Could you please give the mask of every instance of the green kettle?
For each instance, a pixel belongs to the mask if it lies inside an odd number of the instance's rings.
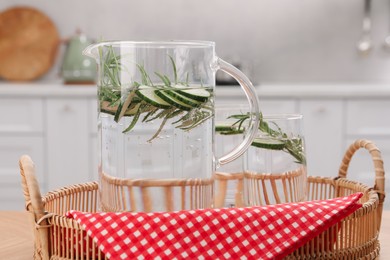
[[[68,40],[66,42],[67,47],[64,54],[62,66],[61,70],[61,74],[65,84],[95,84],[96,80],[96,70],[97,70],[95,61],[92,58],[82,55],[82,51],[88,46],[93,43],[79,30],[77,30],[75,35]]]

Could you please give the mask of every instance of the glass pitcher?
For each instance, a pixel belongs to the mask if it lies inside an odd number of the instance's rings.
[[[94,58],[98,64],[98,96],[99,108],[98,125],[99,143],[100,209],[104,211],[171,211],[185,209],[208,208],[214,206],[214,172],[217,167],[234,160],[244,153],[254,139],[258,124],[258,101],[252,84],[241,71],[216,56],[214,42],[189,41],[142,42],[118,41],[94,44],[84,49],[84,54]],[[239,82],[247,97],[251,114],[248,134],[238,146],[220,158],[215,158],[214,135],[214,117],[215,75],[217,70],[221,70],[232,76]]]

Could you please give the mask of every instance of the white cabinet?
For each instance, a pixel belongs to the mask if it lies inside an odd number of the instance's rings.
[[[266,98],[259,96],[259,107],[260,111],[264,114],[270,114],[293,113],[298,113],[298,100],[293,98],[274,98],[266,97]],[[236,106],[248,107],[248,102],[245,98],[241,97],[220,97],[216,99],[216,108],[221,107],[238,107]]]
[[[100,148],[99,149],[98,132],[98,120],[97,122],[98,113],[97,100],[93,99],[92,98],[89,102],[89,117],[90,121],[89,130],[89,168],[90,166],[89,175],[89,180],[97,181],[98,179],[98,159]]]
[[[0,111],[3,111],[1,116],[0,129],[0,133],[15,134],[24,134],[28,135],[35,134],[41,134],[43,131],[43,119],[44,121],[43,112],[43,103],[41,99],[35,98],[0,98]]]
[[[36,173],[39,180],[39,185],[43,188],[41,192],[47,192],[46,184],[43,138],[36,136],[1,136],[0,139],[0,204],[0,210],[24,210],[24,201],[23,192],[21,186],[21,177],[19,171],[18,161],[21,155],[27,154],[33,158],[36,166]]]
[[[345,137],[348,141],[346,147],[354,140],[359,139],[367,139],[373,141],[380,150],[384,163],[385,173],[390,173],[390,100],[384,99],[356,99],[346,101],[346,135]],[[350,174],[349,178],[355,180],[362,182],[366,184],[373,185],[374,176],[373,171],[374,167],[369,152],[361,148],[353,158],[352,162],[349,170]],[[390,182],[387,174],[385,186],[388,194],[390,191]],[[390,203],[386,202],[385,207],[390,209]]]
[[[21,184],[18,161],[21,155],[27,154],[34,158],[36,164],[38,177],[44,192],[46,191],[46,175],[45,162],[43,114],[43,109],[44,105],[41,99],[21,98],[2,98],[0,100],[0,108],[3,112],[0,122],[0,209],[21,210],[24,208],[24,199]]]
[[[346,103],[346,118],[347,124],[346,135],[372,136],[384,136],[390,138],[390,100],[382,99],[357,99],[353,100],[348,100]]]
[[[74,184],[89,181],[90,171],[90,133],[89,122],[90,124],[89,104],[87,100],[83,99],[66,99],[54,98],[47,100],[47,159],[49,186],[50,190],[66,185]]]
[[[304,132],[306,147],[308,175],[333,177],[337,176],[340,163],[344,148],[344,131],[343,104],[343,100],[339,99],[321,100],[323,99],[301,99],[299,105],[299,109],[304,118]]]
[[[15,95],[8,98],[0,97],[0,109],[8,112],[3,114],[0,124],[0,210],[22,210],[24,206],[24,199],[21,184],[21,179],[18,161],[22,154],[28,154],[35,163],[37,176],[42,193],[68,185],[97,180],[97,109],[95,96],[71,96],[67,97],[55,96],[48,96],[44,92],[41,96],[29,97]]]
[[[263,114],[282,114],[297,113],[298,111],[298,100],[291,98],[288,99],[284,98],[277,99],[273,98],[264,98],[260,97],[259,100],[260,105],[260,109]]]

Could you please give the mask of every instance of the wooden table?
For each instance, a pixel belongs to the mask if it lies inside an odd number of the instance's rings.
[[[33,239],[32,230],[27,213],[23,212],[7,211],[0,211],[0,259],[17,260],[27,260],[32,259],[33,245]],[[380,237],[381,247],[381,253],[379,259],[382,260],[390,259],[390,211],[385,211],[383,214],[382,224]]]
[[[0,211],[0,259],[21,260],[27,260],[32,259],[33,253],[33,238],[32,227],[30,222],[29,217],[27,212],[4,211]]]

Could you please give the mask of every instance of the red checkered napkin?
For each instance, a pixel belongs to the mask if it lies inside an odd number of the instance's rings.
[[[211,209],[181,211],[165,213],[133,213],[129,212],[115,213],[86,213],[75,211],[68,212],[66,216],[76,219],[110,259],[271,259],[280,259],[355,211],[362,206],[357,202],[363,193],[357,193],[350,196],[326,200],[274,205],[258,207]]]

